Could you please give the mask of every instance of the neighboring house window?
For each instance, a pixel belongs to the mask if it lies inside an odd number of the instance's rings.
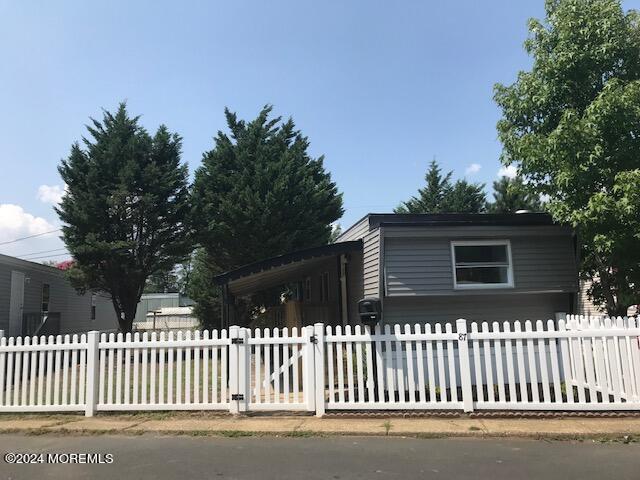
[[[325,272],[320,275],[320,302],[329,302],[329,272]]]
[[[513,267],[511,257],[510,241],[506,240],[489,240],[485,241],[453,241],[451,245],[454,275],[454,289],[472,289],[513,287]]]
[[[49,311],[50,293],[50,285],[45,283],[42,286],[42,300],[41,311],[43,315],[48,313]]]

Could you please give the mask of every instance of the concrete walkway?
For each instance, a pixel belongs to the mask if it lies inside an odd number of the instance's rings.
[[[307,436],[320,435],[353,435],[443,437],[503,437],[507,436],[536,438],[565,439],[591,438],[596,439],[640,439],[640,417],[594,418],[472,418],[464,416],[449,418],[428,417],[422,418],[321,418],[302,416],[271,416],[249,417],[218,416],[209,414],[157,414],[102,415],[91,418],[75,415],[0,415],[0,433],[75,434],[98,434],[102,433],[135,434],[149,433],[233,436],[253,435]]]

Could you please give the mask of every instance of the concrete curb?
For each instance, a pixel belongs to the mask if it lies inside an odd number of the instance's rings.
[[[468,417],[444,418],[322,418],[294,416],[244,417],[220,416],[216,417],[176,416],[159,417],[129,415],[125,416],[101,416],[90,418],[74,416],[11,418],[3,419],[0,415],[0,433],[21,433],[35,435],[93,435],[104,434],[135,435],[150,434],[236,437],[245,436],[274,436],[297,437],[322,436],[382,436],[431,438],[452,437],[503,438],[507,437],[560,440],[578,440],[582,439],[632,441],[640,437],[640,418],[550,418],[546,419],[524,418],[472,418]]]

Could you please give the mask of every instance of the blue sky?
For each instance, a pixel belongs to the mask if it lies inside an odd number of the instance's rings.
[[[63,188],[56,167],[74,141],[82,136],[89,116],[100,117],[102,108],[114,109],[120,100],[126,100],[131,113],[142,115],[142,125],[154,131],[161,122],[184,137],[184,159],[193,171],[200,163],[202,152],[211,148],[214,134],[225,127],[223,110],[226,105],[244,118],[253,118],[264,104],[271,103],[277,115],[292,116],[300,129],[310,138],[312,154],[326,156],[326,166],[343,193],[346,212],[340,223],[345,227],[369,211],[386,212],[420,188],[427,165],[434,157],[457,176],[487,184],[488,191],[499,170],[500,145],[494,128],[500,114],[491,97],[494,82],[512,83],[518,71],[531,65],[521,45],[527,34],[527,18],[543,16],[543,0],[527,1],[388,2],[380,1],[284,1],[168,2],[164,1],[48,2],[0,0],[0,157],[4,179],[0,193],[0,243],[60,226],[52,207]],[[30,256],[40,262],[48,253],[55,260],[65,259],[62,251],[34,253],[63,247],[55,234],[0,246],[0,253]],[[624,2],[625,8],[638,8],[640,0]]]

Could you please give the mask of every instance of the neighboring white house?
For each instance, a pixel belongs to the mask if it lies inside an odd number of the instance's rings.
[[[86,332],[90,330],[112,330],[117,328],[117,318],[111,300],[105,296],[89,293],[82,295],[78,294],[65,277],[65,272],[57,268],[0,254],[0,330],[4,330],[9,336],[32,335],[50,335]]]
[[[193,306],[184,306],[182,307],[164,307],[154,311],[149,311],[146,315],[145,321],[134,321],[134,330],[161,330],[184,329],[190,329],[197,328],[199,324],[198,319],[193,314]]]

